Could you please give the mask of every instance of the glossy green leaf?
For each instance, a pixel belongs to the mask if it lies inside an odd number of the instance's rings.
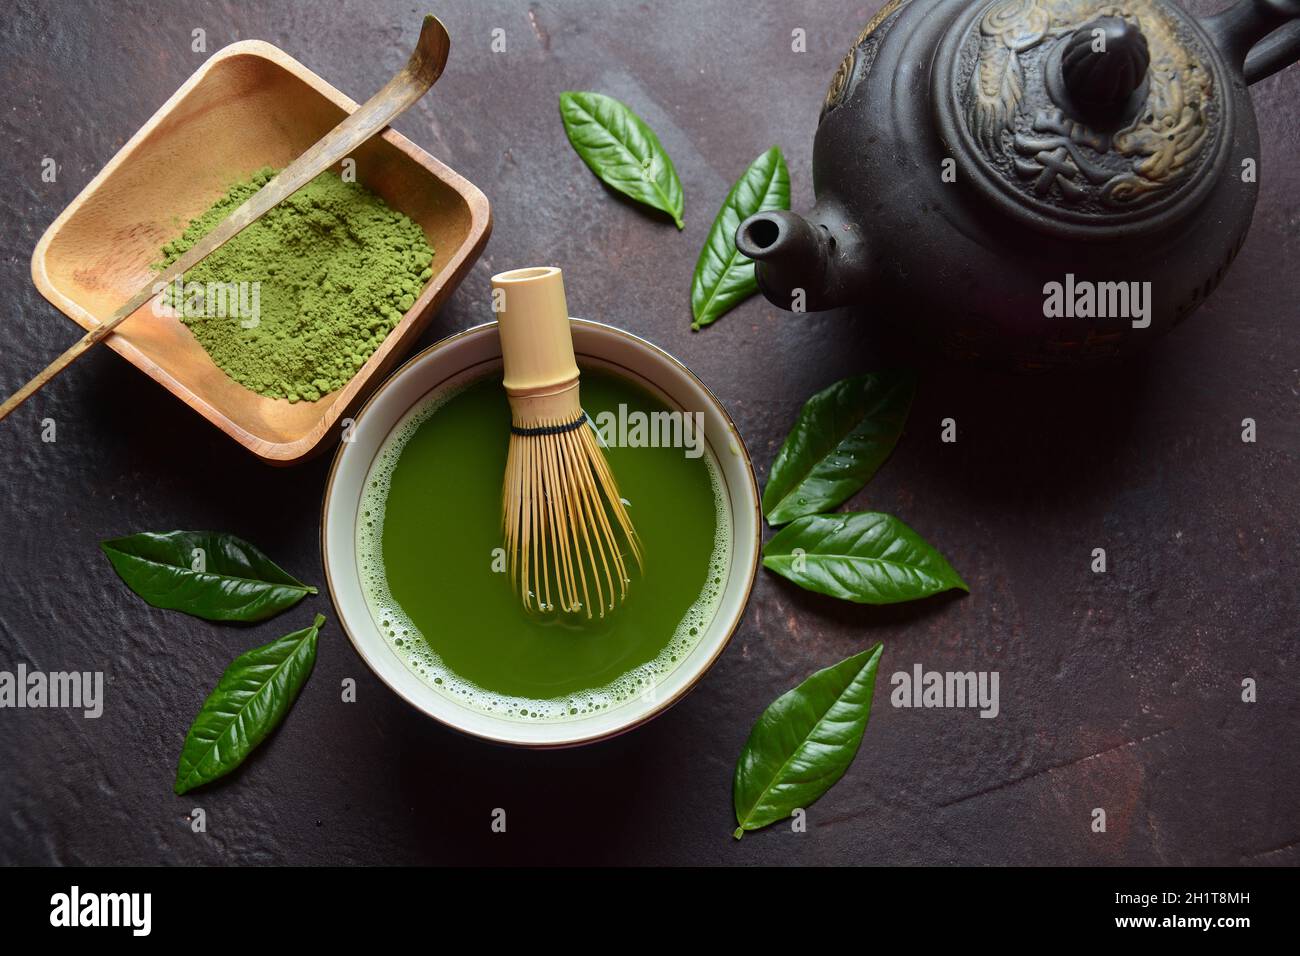
[[[624,104],[614,98],[593,92],[568,91],[560,94],[560,110],[566,133],[574,149],[598,178],[614,189],[640,202],[669,214],[679,229],[683,228],[684,195],[676,170],[653,130]]]
[[[763,565],[806,589],[856,603],[885,604],[904,602],[955,588],[966,591],[970,589],[943,556],[904,523],[886,514],[866,512],[807,516],[799,518],[777,533],[764,548]]]
[[[739,840],[745,830],[754,830],[789,817],[796,809],[807,808],[842,777],[857,753],[868,720],[882,645],[877,646],[818,672],[778,698],[765,710],[751,731],[736,768],[733,791],[737,828],[733,835]]]
[[[763,495],[763,509],[770,524],[780,525],[801,516],[833,510],[863,487],[888,457],[902,433],[916,388],[916,375],[906,369],[866,374],[838,381],[809,399],[774,461]]]
[[[100,546],[123,581],[138,595],[155,607],[179,610],[204,619],[216,621],[256,621],[268,619],[318,590],[293,578],[255,546],[235,536],[223,533],[174,531],[165,533],[146,532],[102,542]]]
[[[741,301],[757,291],[753,261],[736,250],[735,236],[740,223],[750,215],[770,209],[789,209],[790,187],[788,170],[779,148],[774,146],[756,159],[730,190],[714,221],[696,264],[692,285],[693,330],[710,324]]]
[[[237,767],[284,718],[310,673],[315,660],[319,630],[326,618],[318,613],[311,626],[244,653],[227,668],[190,728],[180,757],[174,790],[180,794],[225,775]]]

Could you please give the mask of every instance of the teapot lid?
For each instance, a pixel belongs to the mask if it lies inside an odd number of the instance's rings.
[[[1211,189],[1227,157],[1232,103],[1220,58],[1197,23],[1174,4],[1158,0],[997,0],[974,5],[949,28],[936,57],[932,91],[939,131],[957,164],[957,174],[1016,217],[1052,233],[1097,239],[1163,228],[1190,211]]]

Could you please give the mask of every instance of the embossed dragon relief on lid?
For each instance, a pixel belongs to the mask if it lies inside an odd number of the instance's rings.
[[[1196,199],[1196,184],[1216,167],[1230,105],[1218,92],[1225,81],[1199,28],[1178,9],[1159,0],[998,0],[957,28],[953,58],[935,72],[944,97],[935,106],[959,134],[951,145],[1002,192],[1059,221],[1093,225],[1140,221],[1156,224],[1159,212]]]

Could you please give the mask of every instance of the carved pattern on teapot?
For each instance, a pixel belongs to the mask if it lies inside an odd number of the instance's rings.
[[[842,100],[847,90],[859,51],[885,21],[906,4],[909,0],[887,0],[861,31],[833,76],[826,95],[819,120],[838,105]],[[882,39],[887,27],[876,40]]]
[[[1219,113],[1211,74],[1198,55],[1199,41],[1152,0],[1126,0],[1122,5],[1102,0],[999,0],[987,9],[965,43],[969,77],[960,96],[971,137],[992,166],[1039,201],[1077,208],[1103,219],[1109,211],[1130,211],[1170,194],[1199,168]],[[1051,48],[1076,29],[1104,16],[1122,17],[1140,28],[1151,50],[1145,102],[1121,130],[1098,130],[1069,117],[1046,81]]]

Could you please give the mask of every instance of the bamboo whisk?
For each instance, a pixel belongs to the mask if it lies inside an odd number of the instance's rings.
[[[640,546],[608,462],[579,401],[579,372],[575,359],[561,269],[547,267],[513,270],[492,277],[503,354],[504,383],[513,416],[503,492],[503,525],[510,578],[526,608],[593,616],[593,606],[602,618],[626,597],[630,581],[624,550],[641,566]]]

